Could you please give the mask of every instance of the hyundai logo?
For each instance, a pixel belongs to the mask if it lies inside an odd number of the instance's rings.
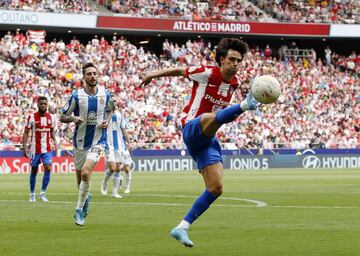
[[[304,168],[320,168],[321,166],[321,161],[318,157],[313,155],[308,155],[310,156],[307,156],[303,159],[302,164]]]

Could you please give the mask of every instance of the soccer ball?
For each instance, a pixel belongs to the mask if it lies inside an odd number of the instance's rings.
[[[261,76],[255,77],[254,81],[253,81],[251,90],[254,97],[258,102],[265,104],[269,104],[274,102],[277,100],[281,93],[280,84],[276,78],[272,76],[268,75],[265,75]]]

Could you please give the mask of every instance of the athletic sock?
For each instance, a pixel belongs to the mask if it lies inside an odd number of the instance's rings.
[[[130,170],[129,172],[125,174],[126,188],[129,188],[130,190],[131,182],[131,177],[132,179],[131,175],[132,177]]]
[[[44,171],[44,173],[42,183],[42,188],[41,190],[44,194],[46,190],[50,180],[50,173],[52,172],[48,171]]]
[[[182,220],[176,228],[183,229],[184,229],[188,230],[190,226],[190,223],[184,220]]]
[[[37,174],[32,174],[31,172],[30,177],[30,191],[31,193],[35,193],[36,178]]]
[[[107,169],[106,170],[104,176],[104,180],[103,180],[105,184],[107,183],[110,178],[113,174],[114,173],[109,171],[111,170]]]
[[[233,121],[240,115],[245,112],[241,108],[240,104],[236,104],[231,106],[230,106],[218,111],[216,114],[216,120],[218,124],[223,124],[228,123]]]
[[[203,194],[195,201],[192,207],[187,214],[184,219],[186,221],[190,224],[192,224],[197,218],[201,216],[201,214],[205,212],[209,207],[218,197],[219,196],[214,195],[210,192],[207,190],[205,190]]]
[[[79,193],[78,200],[77,204],[76,209],[80,209],[82,210],[89,192],[91,183],[90,181],[88,182],[82,180],[79,187]]]
[[[119,186],[121,177],[120,179],[120,174],[121,173],[117,172],[114,174],[113,183],[113,189],[112,194],[114,194],[112,195],[117,194],[117,193]]]

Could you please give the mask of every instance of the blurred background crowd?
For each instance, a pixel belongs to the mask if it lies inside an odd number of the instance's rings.
[[[47,38],[41,43],[32,43],[24,31],[17,30],[5,33],[0,39],[0,149],[13,149],[20,145],[26,117],[37,109],[36,97],[43,95],[50,99],[49,111],[56,116],[74,89],[81,87],[82,65],[87,62],[94,62],[98,67],[100,75],[100,85],[110,90],[118,106],[127,117],[132,128],[131,133],[131,148],[183,148],[181,137],[180,115],[190,96],[192,82],[184,78],[164,78],[155,80],[147,87],[140,87],[142,77],[149,71],[162,68],[185,66],[214,65],[215,47],[217,40],[192,39],[180,41],[163,37],[158,51],[150,51],[126,37],[117,35],[107,37],[95,35],[89,40],[80,40],[74,35],[71,40]],[[238,148],[360,148],[360,95],[359,90],[360,58],[359,51],[344,55],[336,52],[329,47],[318,49],[299,47],[296,42],[284,41],[282,45],[252,45],[249,53],[242,61],[240,74],[243,84],[232,100],[239,103],[248,91],[249,83],[256,75],[269,74],[276,76],[282,85],[282,95],[276,104],[268,105],[253,113],[247,113],[234,122],[223,127],[218,135],[225,148],[233,149]],[[103,0],[91,1],[43,0],[0,0],[0,8],[36,11],[65,12],[91,14],[105,11],[117,15],[126,15],[148,17],[173,17],[187,19],[214,19],[244,21],[339,23],[360,23],[360,0],[313,0],[303,1],[281,0],[216,0],[200,1],[138,0],[134,1],[122,0],[109,1]],[[71,145],[73,126],[58,123],[57,134],[64,147]]]
[[[113,36],[111,41],[95,35],[91,40],[83,44],[75,37],[68,43],[55,39],[39,44],[31,43],[22,32],[9,32],[0,39],[0,69],[1,111],[0,136],[2,144],[10,147],[20,143],[27,115],[37,110],[36,97],[45,94],[50,100],[49,110],[57,115],[73,90],[81,86],[82,64],[91,61],[97,65],[100,73],[100,84],[110,90],[119,107],[126,115],[132,127],[131,135],[134,148],[182,148],[180,124],[181,112],[189,98],[192,82],[185,78],[172,77],[153,80],[149,86],[145,87],[140,86],[142,76],[152,70],[161,68],[196,65],[214,65],[214,45],[203,39],[189,40],[182,45],[164,38],[161,55],[157,55],[134,45],[123,36]],[[336,148],[354,148],[360,146],[360,98],[359,87],[360,55],[354,52],[348,56],[342,56],[325,48],[325,59],[318,58],[315,49],[298,49],[295,43],[274,49],[267,45],[263,48],[253,46],[242,63],[240,74],[244,84],[232,100],[239,102],[247,93],[250,81],[257,75],[268,74],[276,76],[282,85],[282,95],[277,104],[269,105],[253,113],[247,113],[236,122],[224,126],[218,136],[227,148],[278,148],[282,147],[297,148],[319,147]],[[57,133],[64,145],[71,143],[72,125],[58,124]]]
[[[335,23],[360,24],[360,1],[356,0],[305,0],[301,1],[295,0],[179,0],[175,1],[165,0],[95,0],[91,1],[81,0],[0,0],[0,8],[17,9],[32,11],[67,12],[90,14],[105,12],[130,16],[147,17],[194,19],[230,20],[245,21],[278,21],[316,23]]]

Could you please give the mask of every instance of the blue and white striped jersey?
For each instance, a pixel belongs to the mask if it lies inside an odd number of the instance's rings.
[[[107,147],[112,150],[115,150],[126,151],[127,149],[126,143],[123,134],[122,129],[128,129],[129,125],[126,119],[123,115],[123,114],[116,110],[112,115],[112,118],[107,130]]]
[[[90,148],[95,145],[101,144],[106,145],[106,129],[99,128],[99,126],[106,117],[106,112],[112,111],[113,103],[111,99],[111,94],[102,87],[98,87],[98,90],[96,94],[92,96],[86,93],[86,91],[82,88],[74,91],[63,108],[62,113],[66,115],[71,115],[73,112],[75,116],[83,117],[84,121],[76,126],[73,138],[73,143],[74,147],[80,150],[85,150]]]

